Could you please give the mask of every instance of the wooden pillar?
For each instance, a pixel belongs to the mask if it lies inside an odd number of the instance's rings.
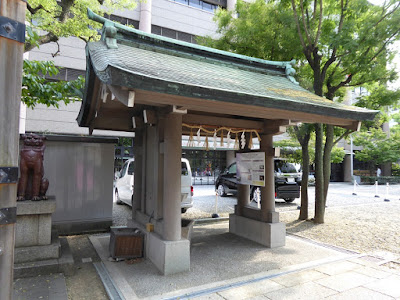
[[[18,166],[19,124],[19,116],[21,95],[22,75],[22,68],[24,44],[25,24],[24,26],[26,3],[20,0],[2,0],[0,3],[0,17],[2,30],[0,32],[0,150],[0,266],[0,298],[5,300],[12,299],[13,289],[13,273],[15,234],[16,211],[17,183],[15,176],[11,176],[11,170],[16,171]]]
[[[265,152],[265,186],[260,188],[261,192],[261,210],[262,220],[266,222],[272,222],[272,213],[275,212],[275,190],[274,167],[274,160],[273,141],[273,137],[272,133],[267,135],[262,135],[260,145],[260,151]]]
[[[144,178],[145,174],[144,169],[144,142],[144,138],[143,129],[139,129],[135,131],[134,146],[134,156],[135,160],[134,164],[134,191],[132,205],[132,219],[135,220],[136,218],[136,211],[141,211],[143,198],[144,198]]]
[[[182,128],[182,115],[178,114],[168,114],[165,119],[164,136],[164,178],[163,207],[163,239],[169,241],[177,241],[181,239],[181,158],[182,152],[181,148]]]
[[[250,204],[250,185],[248,185],[238,184],[237,189],[238,187],[237,198],[238,204],[236,207],[236,211],[235,213],[239,216],[243,216],[243,208],[248,205]],[[241,152],[245,152],[250,151],[250,150],[249,146],[248,148],[250,135],[246,133],[246,144],[244,148]]]

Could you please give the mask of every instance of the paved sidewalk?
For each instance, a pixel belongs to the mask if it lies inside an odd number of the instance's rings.
[[[16,300],[40,299],[61,300],[68,300],[65,279],[64,274],[60,273],[56,274],[16,279],[14,281],[14,294],[13,299]]]
[[[395,270],[383,267],[371,261],[369,256],[358,256],[358,257],[346,259],[328,263],[323,263],[319,266],[279,273],[230,286],[222,286],[216,289],[215,292],[207,291],[198,293],[196,299],[269,299],[273,300],[290,299],[346,299],[350,300],[357,299],[363,300],[368,299],[400,299],[400,270]]]
[[[170,276],[162,276],[149,261],[144,260],[132,264],[125,262],[109,262],[108,257],[109,235],[94,235],[89,237],[102,260],[100,271],[110,285],[109,290],[113,291],[113,299],[275,299],[400,299],[400,268],[392,269],[381,265],[386,262],[378,258],[359,254],[349,251],[289,236],[285,247],[274,249],[267,249],[257,244],[229,233],[227,222],[195,226],[191,249],[191,271]]]

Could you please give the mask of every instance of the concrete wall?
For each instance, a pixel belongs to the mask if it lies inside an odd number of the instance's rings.
[[[214,13],[206,11],[183,4],[167,0],[152,0],[152,24],[155,25],[200,36],[210,35],[214,35],[217,28],[213,21]]]
[[[81,232],[85,230],[100,229],[104,229],[111,225],[112,219],[113,193],[113,176],[114,154],[114,146],[116,139],[73,137],[48,136],[44,158],[44,165],[45,177],[48,178],[50,183],[47,195],[56,197],[56,210],[53,215],[53,224],[63,233]]]
[[[65,134],[89,135],[89,128],[79,127],[76,120],[81,106],[80,100],[66,105],[60,102],[59,108],[53,107],[48,107],[45,105],[38,105],[33,109],[27,108],[25,118],[21,113],[21,118],[23,118],[25,125],[25,131],[30,132]],[[113,136],[134,137],[134,132],[125,132],[105,130],[94,130],[92,135],[99,136]]]
[[[58,66],[63,67],[80,70],[86,70],[85,46],[85,42],[77,38],[73,37],[68,38],[62,38],[59,40],[60,48],[60,54],[54,57],[53,58],[52,54],[56,53],[58,48],[56,43],[49,43],[41,46],[29,52],[29,60],[52,61]]]

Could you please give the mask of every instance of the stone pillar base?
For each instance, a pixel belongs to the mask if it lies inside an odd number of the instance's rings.
[[[25,247],[19,247],[15,248],[15,252],[14,263],[18,264],[21,263],[34,262],[47,260],[52,259],[58,259],[61,254],[61,247],[59,239],[57,233],[53,231],[52,236],[52,240],[50,244],[46,245],[29,246]]]
[[[52,214],[56,209],[56,202],[55,197],[49,197],[49,200],[33,201],[17,201],[17,218],[15,240],[15,247],[42,246],[51,244],[51,238]]]
[[[269,248],[273,248],[280,247],[285,245],[286,229],[284,223],[267,223],[243,217],[234,214],[230,214],[229,219],[229,232],[258,243],[264,245]]]
[[[162,240],[158,234],[154,233],[149,233],[147,236],[146,250],[147,256],[163,275],[167,275],[185,272],[190,270],[190,242],[186,239],[182,239],[178,241],[168,241]]]

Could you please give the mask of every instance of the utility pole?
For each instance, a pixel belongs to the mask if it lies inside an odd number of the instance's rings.
[[[25,35],[25,18],[26,2],[22,0],[0,0],[0,299],[8,300],[12,299],[13,291],[13,273],[16,215],[16,206],[18,171],[19,121],[20,102],[21,96],[22,72],[23,58]]]

